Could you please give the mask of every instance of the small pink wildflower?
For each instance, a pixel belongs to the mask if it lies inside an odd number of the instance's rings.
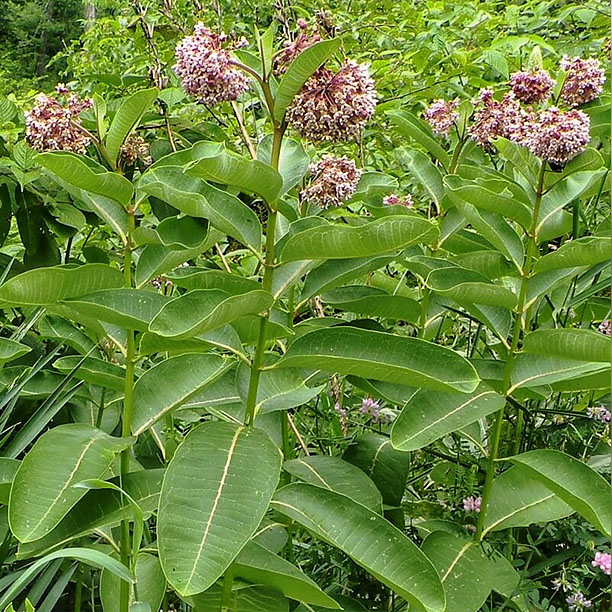
[[[391,194],[383,197],[383,204],[387,206],[403,206],[407,208],[413,207],[413,200],[411,195],[407,194],[403,196],[400,196],[396,194]]]
[[[480,512],[481,508],[482,499],[480,496],[476,497],[470,496],[462,500],[465,512]]]
[[[612,569],[612,556],[608,553],[596,552],[594,559],[591,563],[593,567],[597,567],[601,569],[606,575],[610,576]]]
[[[442,99],[437,99],[425,110],[423,114],[425,118],[431,126],[434,132],[439,134],[448,135],[452,127],[460,116],[456,109],[457,109],[460,103],[459,97],[449,101]]]

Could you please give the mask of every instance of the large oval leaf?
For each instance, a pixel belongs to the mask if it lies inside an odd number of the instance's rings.
[[[445,595],[440,579],[434,567],[421,551],[399,530],[379,515],[345,496],[326,489],[303,483],[295,483],[278,490],[271,503],[274,509],[294,520],[314,534],[330,544],[339,548],[383,583],[408,601],[430,612],[442,612],[445,608]],[[386,554],[379,554],[382,546]]]
[[[405,405],[393,426],[391,434],[391,441],[395,449],[405,451],[417,450],[446,435],[501,409],[505,403],[505,398],[482,383],[474,393],[450,393],[422,390],[415,392]]]
[[[536,330],[526,335],[523,342],[523,352],[532,354],[545,355],[550,355],[563,358],[580,361],[600,362],[609,363],[612,359],[612,354],[610,340],[603,334],[588,329],[561,328],[557,329],[546,329]]]
[[[391,334],[343,326],[313,331],[298,338],[274,367],[295,367],[321,369],[394,383],[446,391],[473,392],[479,383],[476,371],[468,361],[450,349],[418,339],[398,336]]]
[[[524,471],[519,468],[511,468],[496,478],[493,482],[490,502],[487,511],[483,535],[490,531],[494,531],[517,527],[527,526],[533,523],[543,523],[559,519],[572,514],[574,510],[537,479],[526,475]]]
[[[9,503],[9,520],[12,532],[22,542],[34,541],[49,533],[85,494],[85,490],[72,487],[77,483],[87,479],[101,478],[111,464],[116,454],[128,447],[133,442],[131,438],[112,437],[100,430],[85,424],[69,424],[55,427],[41,436],[24,458],[14,480]]]
[[[318,455],[287,461],[283,464],[283,469],[297,478],[307,483],[325,488],[347,496],[379,514],[382,512],[382,495],[372,480],[360,469],[352,464],[337,457]]]
[[[584,266],[591,266],[610,259],[611,245],[611,241],[609,237],[589,236],[575,240],[569,241],[564,244],[557,250],[546,255],[536,262],[533,272],[538,273],[550,270],[564,268],[570,268]]]
[[[215,354],[199,354],[187,353],[163,361],[149,369],[140,377],[134,386],[134,399],[132,429],[134,435],[138,435],[147,429],[166,414],[186,402],[199,391],[218,379],[233,363]]]
[[[122,273],[117,269],[107,265],[94,263],[76,267],[72,266],[57,266],[30,270],[12,278],[0,287],[0,301],[16,305],[45,305],[91,293],[104,289],[120,288],[124,283]]]
[[[208,422],[192,430],[178,449],[167,469],[161,493],[158,521],[159,552],[165,575],[174,588],[183,596],[193,595],[209,588],[224,572],[259,526],[278,482],[281,468],[281,456],[279,450],[265,432],[255,428],[245,428],[222,422]]]
[[[288,237],[279,257],[282,262],[299,260],[344,259],[376,256],[408,247],[414,244],[432,244],[438,239],[439,231],[436,225],[426,219],[410,215],[399,215],[386,217],[357,226],[335,223],[330,223],[316,227],[312,227]]]
[[[245,315],[259,313],[271,307],[274,300],[268,292],[261,290],[256,290],[238,295],[230,295],[222,291],[213,289],[192,291],[172,300],[162,308],[158,315],[154,318],[149,327],[150,331],[161,336],[174,337],[187,337],[220,327]]]
[[[603,533],[609,537],[611,533],[612,513],[610,504],[611,488],[609,483],[593,469],[577,459],[557,450],[542,449],[527,452],[510,458],[509,460],[543,484]]]

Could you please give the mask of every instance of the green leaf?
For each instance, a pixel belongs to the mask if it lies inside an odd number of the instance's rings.
[[[106,136],[105,142],[107,151],[111,160],[116,161],[119,156],[121,146],[129,135],[138,125],[146,112],[157,98],[159,91],[155,88],[148,89],[137,91],[123,100],[111,123]]]
[[[131,520],[133,516],[131,505],[118,490],[98,489],[87,492],[53,530],[43,537],[35,541],[20,544],[17,555],[19,559],[38,556],[107,525],[117,525],[123,519]],[[112,478],[110,482],[117,485],[139,505],[146,517],[157,510],[164,469],[147,469]]]
[[[313,331],[298,338],[275,367],[290,367],[313,368],[354,375],[394,383],[440,390],[474,391],[478,383],[477,373],[468,361],[450,349],[415,338],[404,337],[386,333],[343,326]]]
[[[42,569],[46,565],[51,561],[58,559],[73,559],[100,569],[106,569],[128,583],[132,582],[131,574],[129,570],[118,561],[107,555],[99,551],[87,548],[68,548],[50,554],[43,558],[37,561],[20,574],[16,580],[4,592],[0,601],[0,609],[2,609],[10,603]]]
[[[31,351],[31,348],[20,343],[6,338],[0,338],[0,366],[8,362],[15,360]]]
[[[487,278],[476,272],[455,266],[434,270],[427,276],[426,283],[435,293],[454,300],[460,304],[469,304],[473,303],[511,309],[517,305],[517,296],[509,289],[489,282]]]
[[[372,480],[360,469],[352,464],[337,457],[319,455],[305,457],[284,462],[283,469],[297,478],[311,485],[322,487],[346,496],[379,514],[382,514],[382,495]]]
[[[390,439],[395,449],[405,451],[417,450],[446,435],[462,428],[502,408],[506,399],[485,385],[481,384],[477,390],[472,393],[450,393],[421,390],[416,391],[408,401],[393,425]]]
[[[211,157],[202,158],[188,166],[185,172],[189,175],[219,183],[237,187],[246,192],[258,194],[268,203],[275,202],[281,192],[283,185],[283,177],[269,165],[257,160],[250,160],[231,151],[223,150],[218,154]]]
[[[344,259],[376,256],[408,247],[415,244],[433,244],[440,234],[436,226],[426,219],[409,215],[397,215],[379,219],[357,226],[335,223],[329,223],[325,225],[304,230],[288,238],[280,254],[281,262],[309,259]]]
[[[58,266],[29,270],[10,279],[0,287],[0,301],[16,305],[45,305],[76,297],[104,289],[109,289],[123,286],[123,275],[119,270],[104,264],[85,264],[80,266]]]
[[[411,174],[422,186],[430,196],[437,206],[440,211],[444,206],[444,202],[445,190],[440,171],[438,169],[423,152],[416,149],[411,149],[404,152],[402,159],[406,164]]]
[[[446,151],[441,147],[429,126],[412,114],[404,111],[391,111],[389,114],[391,121],[402,136],[412,139],[422,146],[447,169],[450,164],[450,157]]]
[[[524,338],[522,352],[541,355],[549,355],[569,359],[585,361],[610,363],[612,359],[612,352],[609,339],[603,334],[587,329],[560,328],[556,329],[541,329],[528,333]]]
[[[299,183],[307,173],[310,161],[309,156],[300,142],[289,138],[284,138],[282,142],[280,154],[278,171],[283,179],[283,185],[280,194],[281,196],[285,194]],[[267,134],[258,145],[257,153],[258,159],[267,164],[271,164],[271,158],[273,139],[273,135]]]
[[[218,289],[232,295],[240,294],[259,289],[261,288],[261,284],[257,281],[234,274],[230,274],[219,270],[191,267],[177,269],[166,276],[177,286],[188,290],[205,289]]]
[[[341,45],[341,38],[318,42],[302,51],[291,64],[281,79],[276,94],[274,104],[274,119],[279,123],[283,121],[286,111],[295,96],[312,74],[330,58],[334,55]]]
[[[198,354],[188,353],[167,359],[155,365],[143,373],[134,386],[134,397],[132,431],[137,436],[143,432],[165,415],[187,401],[199,391],[219,378],[233,363],[215,354]]]
[[[494,569],[495,561],[487,555],[477,543],[464,537],[459,537],[444,531],[436,531],[427,537],[422,547],[423,552],[428,556],[440,575],[447,599],[446,612],[477,612],[485,602],[493,587],[491,575]],[[518,585],[519,576],[514,572],[514,589]]]
[[[519,468],[511,468],[496,478],[493,483],[491,498],[487,511],[483,535],[491,531],[505,530],[514,527],[521,527],[528,526],[533,523],[545,523],[563,518],[573,513],[573,509],[569,506],[536,478],[529,477]]]
[[[340,609],[339,605],[300,570],[292,564],[253,541],[249,541],[238,555],[233,565],[235,575],[251,583],[272,588],[279,591],[289,598],[310,604],[318,605],[328,609]]]
[[[245,428],[222,422],[209,422],[197,427],[190,432],[176,452],[167,469],[162,489],[158,519],[159,552],[165,575],[174,588],[183,596],[195,595],[209,588],[225,571],[259,526],[278,482],[281,465],[281,456],[276,446],[264,431],[254,428]]]
[[[166,581],[158,559],[151,554],[140,552],[135,563],[135,583],[130,590],[130,612],[136,612],[134,605],[134,587],[138,590],[138,599],[146,604],[151,612],[160,610],[166,588]],[[120,589],[121,581],[113,574],[104,569],[100,577],[100,596],[104,612],[117,612],[120,608]]]
[[[369,432],[356,437],[344,453],[343,459],[353,464],[366,473],[371,480],[375,483],[382,495],[384,504],[388,506],[399,506],[404,494],[410,463],[410,454],[395,450],[392,446],[389,438],[377,433]]]
[[[237,295],[230,295],[220,290],[213,289],[209,290],[197,290],[186,293],[168,302],[150,324],[149,330],[161,336],[172,337],[187,337],[220,327],[225,324],[233,321],[244,315],[260,313],[271,307],[274,300],[270,294],[262,290],[256,290]]]
[[[123,391],[125,383],[125,371],[123,367],[114,364],[108,361],[93,357],[69,356],[61,358],[54,362],[53,366],[59,371],[64,374],[68,374],[72,372],[82,360],[82,363],[74,373],[75,377],[95,385],[103,386],[118,391]]]
[[[169,165],[159,166],[155,165],[145,172],[138,183],[138,198],[153,196],[158,198],[184,213],[192,217],[209,219],[213,226],[244,244],[259,250],[261,243],[262,228],[257,215],[238,198],[199,179],[185,174],[182,167]]]
[[[509,458],[512,463],[518,466],[532,477],[538,480],[604,534],[610,537],[611,533],[612,514],[610,504],[610,497],[611,493],[610,484],[594,470],[584,463],[560,451],[547,449],[531,451]]]
[[[146,331],[149,325],[165,304],[169,303],[169,298],[154,291],[145,291],[127,288],[120,288],[101,291],[84,295],[76,299],[70,299],[65,302],[71,309],[83,315],[130,329],[141,331]]]
[[[256,586],[246,585],[235,581],[232,588],[232,594],[230,604],[232,612],[289,612],[289,600],[277,591]],[[223,599],[223,588],[222,584],[216,584],[205,592],[195,595],[188,600],[193,607],[193,612],[219,612]]]
[[[20,466],[20,461],[6,457],[0,457],[0,504],[8,504],[10,492],[15,475]]]
[[[317,537],[340,549],[379,580],[413,605],[418,606],[429,612],[441,612],[446,609],[444,591],[436,571],[427,558],[403,533],[379,515],[345,496],[326,489],[302,483],[295,483],[278,490],[270,504],[274,509],[299,523]],[[380,554],[380,542],[384,542],[385,554]]]
[[[419,322],[421,311],[419,303],[415,300],[405,296],[391,295],[380,289],[364,285],[352,285],[331,290],[321,296],[323,303],[331,304],[345,312],[352,312],[364,315],[414,322]]]
[[[536,262],[533,273],[537,273],[563,268],[570,268],[584,266],[590,266],[610,260],[611,242],[610,238],[606,237],[591,236],[569,241],[564,244],[557,250],[546,255]]]
[[[72,486],[85,479],[102,477],[117,454],[131,445],[133,439],[112,437],[92,426],[80,424],[68,424],[53,428],[41,436],[24,458],[14,480],[9,503],[9,520],[12,532],[22,542],[31,542],[48,534],[86,493]]]

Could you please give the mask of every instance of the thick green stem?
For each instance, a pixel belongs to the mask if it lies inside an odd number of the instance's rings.
[[[533,214],[528,236],[528,243],[522,273],[521,283],[514,327],[512,333],[511,344],[504,372],[503,387],[504,396],[508,396],[510,392],[513,369],[522,330],[528,331],[530,320],[525,311],[529,282],[532,272],[534,258],[538,247],[536,231],[544,188],[546,162],[542,159],[536,192]],[[489,451],[487,470],[475,536],[475,540],[479,542],[482,538],[488,506],[491,498],[491,493],[499,450],[505,412],[505,406],[497,413]]]
[[[230,612],[232,605],[232,594],[233,574],[233,570],[231,566],[225,573],[223,584],[223,589],[221,607],[221,612]]]
[[[122,421],[122,437],[130,437],[132,420],[134,381],[135,351],[135,334],[133,329],[127,329],[127,336],[126,360],[123,410]],[[133,248],[132,235],[135,228],[134,210],[129,210],[128,215],[128,236],[125,250],[124,267],[124,285],[128,288],[132,286],[132,252]],[[120,545],[122,562],[127,568],[131,567],[131,551],[129,520],[125,519],[121,523],[121,538]],[[120,612],[129,612],[130,585],[124,581],[120,582]],[[130,468],[131,448],[126,448],[121,455],[121,475],[129,474]]]

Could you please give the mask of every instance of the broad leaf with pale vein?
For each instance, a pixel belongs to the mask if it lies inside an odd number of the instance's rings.
[[[430,561],[403,533],[379,515],[345,496],[326,489],[303,483],[294,483],[277,491],[271,504],[274,509],[297,522],[317,537],[340,549],[379,580],[417,608],[430,612],[443,612],[445,608],[445,595],[439,576]]]
[[[511,468],[499,476],[494,480],[483,533],[517,527],[527,526],[533,523],[544,523],[563,518],[573,513],[573,509],[537,479],[529,476],[523,471],[517,468]]]
[[[528,452],[509,458],[510,461],[539,481],[593,525],[600,531],[609,537],[611,533],[612,513],[610,504],[611,488],[609,482],[589,466],[581,461],[560,451],[549,449],[542,449]]]
[[[177,450],[167,469],[161,493],[158,520],[159,553],[165,575],[172,586],[183,596],[195,595],[211,587],[224,572],[258,528],[270,502],[280,476],[281,458],[280,451],[264,431],[254,428],[246,428],[218,421],[203,424],[192,430]]]
[[[475,392],[469,393],[453,393],[419,390],[411,396],[393,425],[391,436],[391,441],[394,447],[403,451],[417,450],[446,435],[501,409],[505,403],[505,398],[482,383]]]
[[[297,339],[274,367],[295,367],[319,369],[412,386],[419,386],[436,390],[470,392],[475,390],[479,381],[475,369],[467,360],[450,349],[415,338],[399,336],[387,333],[343,326],[313,331]]]
[[[48,534],[86,493],[85,489],[73,488],[75,484],[87,479],[102,477],[117,454],[129,446],[134,439],[112,437],[100,430],[85,424],[67,424],[53,428],[40,437],[24,458],[15,477],[9,501],[9,522],[13,533],[20,542],[31,542]]]

